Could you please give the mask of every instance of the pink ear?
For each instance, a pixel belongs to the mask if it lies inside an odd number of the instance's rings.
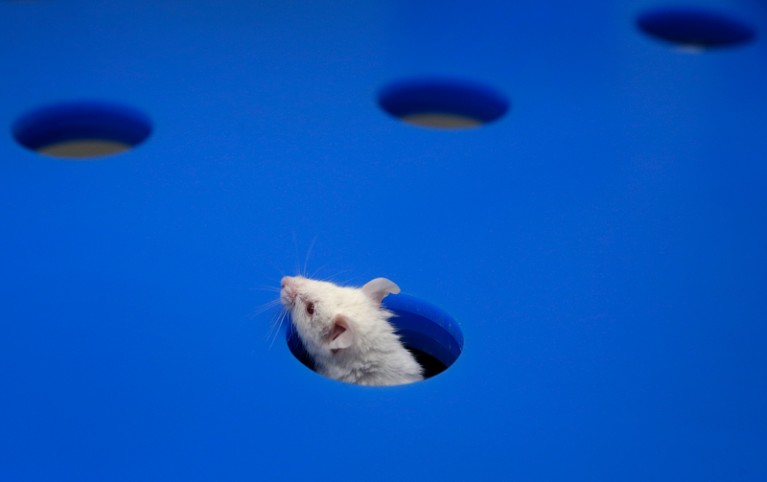
[[[374,301],[381,304],[382,299],[389,294],[397,294],[400,292],[400,288],[393,282],[385,278],[376,278],[365,284],[361,289],[364,293]]]
[[[347,319],[341,315],[337,315],[334,319],[331,329],[329,347],[333,351],[349,348],[353,343],[353,333],[349,328],[349,324]]]

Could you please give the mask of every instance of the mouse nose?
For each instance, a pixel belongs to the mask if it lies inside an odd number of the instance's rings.
[[[282,288],[280,292],[280,297],[282,301],[286,306],[290,306],[294,303],[297,293],[294,277],[286,276],[281,279],[281,284]]]

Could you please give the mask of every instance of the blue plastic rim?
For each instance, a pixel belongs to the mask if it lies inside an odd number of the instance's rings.
[[[19,144],[33,151],[64,142],[83,140],[101,140],[124,144],[129,147],[134,147],[146,140],[152,131],[151,122],[147,116],[135,109],[119,104],[102,101],[75,101],[46,106],[23,115],[13,126],[13,135]]]
[[[642,31],[651,36],[674,44],[704,48],[709,48],[733,46],[744,44],[753,40],[756,36],[755,28],[727,14],[699,8],[661,8],[650,10],[638,16],[637,25]]]
[[[383,305],[396,315],[389,320],[395,327],[404,345],[416,354],[416,358],[424,365],[426,378],[440,373],[451,366],[462,353],[464,340],[462,332],[457,322],[448,314],[436,306],[417,298],[403,294],[385,297]],[[315,370],[312,361],[304,349],[292,323],[288,323],[286,338],[290,351],[298,360],[310,369]]]
[[[509,103],[503,95],[490,87],[474,82],[442,78],[425,78],[394,82],[381,90],[378,99],[379,106],[389,114],[399,119],[414,115],[431,114],[444,114],[471,119],[479,125],[488,123],[499,119],[509,110]]]

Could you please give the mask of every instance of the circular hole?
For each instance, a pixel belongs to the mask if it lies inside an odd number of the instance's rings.
[[[147,117],[135,110],[125,106],[103,102],[72,102],[47,106],[28,113],[20,118],[13,127],[13,135],[19,144],[38,153],[59,158],[82,159],[106,156],[130,150],[145,140],[151,132],[151,124]]]
[[[405,122],[422,127],[448,129],[457,129],[477,127],[496,120],[505,114],[510,105],[502,95],[489,87],[469,82],[445,79],[421,79],[396,82],[381,90],[378,100],[380,107],[389,114]]]
[[[403,344],[414,356],[424,369],[424,378],[430,378],[443,372],[453,364],[462,352],[463,344],[463,335],[456,321],[442,310],[422,300],[403,294],[387,296],[383,302],[384,307],[396,315],[389,320],[395,328]],[[310,369],[315,370],[313,361],[306,351],[292,323],[288,323],[286,338],[290,351],[299,361]]]
[[[688,52],[697,52],[713,48],[733,46],[746,43],[754,39],[756,32],[751,26],[726,14],[697,8],[665,8],[648,11],[638,17],[637,24],[642,31],[651,36],[673,44]]]

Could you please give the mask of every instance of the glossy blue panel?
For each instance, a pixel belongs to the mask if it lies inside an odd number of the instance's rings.
[[[436,2],[218,1],[62,1],[0,2],[3,74],[0,78],[0,305],[0,480],[767,480],[767,96],[767,6],[756,0],[707,1],[696,4],[747,23],[757,34],[744,44],[694,54],[645,35],[637,24],[639,14],[672,5],[646,1]],[[393,279],[410,296],[428,301],[459,322],[464,350],[451,368],[421,383],[389,388],[346,385],[315,374],[293,357],[282,334],[271,330],[275,312],[258,309],[276,297],[281,275],[295,273],[313,244],[307,272],[356,285],[381,275]],[[128,153],[78,162],[42,156],[17,144],[12,131],[22,117],[39,108],[85,99],[134,108],[151,123],[151,136]],[[385,88],[416,78],[456,79],[491,88],[512,107],[501,117],[477,129],[425,129],[400,122],[378,107]]]

